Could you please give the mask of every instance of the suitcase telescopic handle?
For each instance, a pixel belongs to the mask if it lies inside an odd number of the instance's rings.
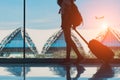
[[[74,28],[75,31],[81,38],[87,45],[89,44],[81,34],[75,29]]]

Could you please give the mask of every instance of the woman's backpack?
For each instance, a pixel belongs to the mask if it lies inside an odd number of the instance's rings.
[[[74,29],[83,23],[83,19],[76,5],[74,3],[71,8],[71,14],[70,12],[71,18],[71,20],[70,18],[72,25],[73,30]]]
[[[72,25],[73,30],[74,29],[80,25],[81,23],[82,25],[83,19],[77,7],[72,1],[72,0],[70,1],[74,4],[71,5],[71,8],[68,12],[69,17],[70,15],[70,20],[69,20]],[[63,0],[57,0],[57,3],[61,8]]]

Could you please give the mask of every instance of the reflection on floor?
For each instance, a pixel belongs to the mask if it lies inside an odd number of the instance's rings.
[[[97,64],[97,63],[95,64],[0,64],[0,79],[5,79],[10,80],[14,79],[15,80],[119,80],[120,76],[120,64],[99,64],[101,63]]]

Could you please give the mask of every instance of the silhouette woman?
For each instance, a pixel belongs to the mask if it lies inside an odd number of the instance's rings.
[[[74,4],[75,6],[74,1],[76,0],[57,0],[57,2],[60,7],[59,13],[61,14],[61,27],[64,33],[64,35],[66,43],[66,62],[69,62],[70,60],[70,53],[72,48],[75,52],[77,56],[77,63],[81,62],[84,58],[83,57],[82,55],[81,57],[79,50],[78,50],[76,45],[72,39],[71,36],[71,32],[72,24],[70,20],[70,14],[68,13],[72,12],[71,9],[72,11],[71,6],[72,5]]]

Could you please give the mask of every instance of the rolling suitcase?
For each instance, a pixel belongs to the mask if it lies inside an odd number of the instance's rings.
[[[88,47],[95,56],[99,59],[105,62],[105,63],[109,63],[114,57],[114,54],[112,50],[108,47],[104,45],[100,42],[94,39],[93,39],[88,43],[81,35],[76,29],[74,29],[75,31],[82,39],[88,46]]]

